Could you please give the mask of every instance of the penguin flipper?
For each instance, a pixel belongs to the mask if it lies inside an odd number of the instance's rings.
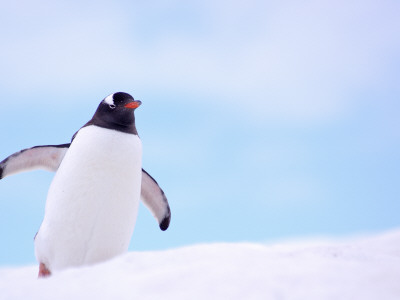
[[[56,171],[64,157],[70,145],[71,144],[63,144],[59,145],[53,145],[37,146],[30,148],[22,150],[11,155],[5,159],[0,163],[0,179],[5,177],[11,175],[21,172],[28,171],[36,169],[44,169],[50,171]]]
[[[170,223],[171,213],[168,201],[163,191],[159,186],[157,182],[143,169],[142,170],[141,195],[141,199],[143,202],[149,209],[157,220],[159,224],[161,230],[165,231],[168,227]]]

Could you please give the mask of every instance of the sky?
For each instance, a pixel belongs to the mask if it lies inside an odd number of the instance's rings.
[[[396,1],[234,1],[76,1],[41,1],[4,2],[0,14],[0,87],[1,93],[0,160],[19,150],[37,145],[66,143],[79,128],[90,119],[100,101],[109,94],[119,91],[127,92],[144,103],[136,112],[136,125],[143,144],[143,166],[158,182],[168,197],[172,212],[171,228],[162,233],[148,210],[141,206],[130,248],[131,251],[166,249],[202,243],[223,242],[262,242],[314,236],[346,236],[399,228],[400,121],[398,117],[400,106],[400,4]],[[42,221],[47,191],[54,174],[44,171],[34,171],[8,177],[0,182],[0,233],[4,247],[0,247],[0,265],[34,263],[33,238]]]

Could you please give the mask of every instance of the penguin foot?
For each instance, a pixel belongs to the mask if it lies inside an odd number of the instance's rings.
[[[50,270],[46,267],[44,263],[40,263],[39,268],[38,278],[45,277],[47,277],[51,275],[51,274]]]

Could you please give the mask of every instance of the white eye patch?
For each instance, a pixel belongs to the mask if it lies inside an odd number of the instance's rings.
[[[115,105],[113,98],[113,95],[115,94],[112,94],[108,96],[104,99],[104,102],[108,104],[108,105],[112,105],[116,106]]]

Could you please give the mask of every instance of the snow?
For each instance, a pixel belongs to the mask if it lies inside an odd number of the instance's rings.
[[[377,235],[340,240],[295,241],[271,244],[237,243],[226,243],[195,245],[176,249],[150,252],[131,252],[101,264],[55,273],[52,277],[45,279],[36,279],[37,266],[0,268],[0,299],[167,299],[316,299],[361,299],[366,300],[371,299],[400,300],[400,229]]]

